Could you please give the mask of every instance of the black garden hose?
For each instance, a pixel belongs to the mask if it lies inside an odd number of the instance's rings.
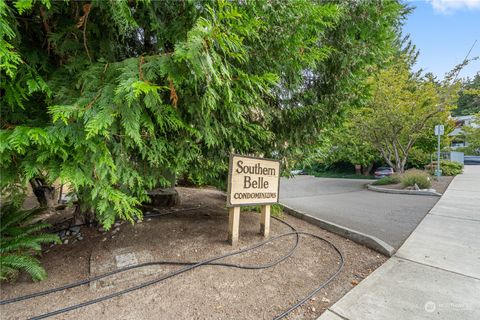
[[[58,287],[36,292],[29,294],[0,301],[0,305],[4,305],[34,298],[80,286],[88,284],[91,282],[130,270],[148,266],[161,265],[194,265],[199,262],[173,261],[154,261],[150,262],[128,266],[92,277]],[[205,265],[211,265],[244,269],[266,269],[274,266],[290,257],[298,247],[299,239],[298,234],[295,243],[288,253],[275,261],[264,265],[245,265],[226,263],[213,262]],[[177,210],[175,211],[171,211],[159,214],[152,214],[144,215],[147,217],[160,217],[169,214],[178,212],[182,212],[185,210]],[[292,231],[296,231],[296,229],[285,221],[272,217],[273,218],[290,227]],[[191,210],[194,208],[189,208],[184,211]]]
[[[246,248],[197,262],[165,261],[159,261],[146,263],[130,266],[103,274],[59,287],[23,296],[0,301],[0,305],[8,304],[41,296],[90,283],[90,282],[129,270],[154,265],[184,265],[184,267],[160,277],[120,291],[70,306],[56,310],[30,318],[31,319],[42,319],[67,312],[113,298],[130,292],[135,291],[160,282],[201,266],[207,265],[257,270],[258,269],[264,269],[272,267],[291,257],[297,248],[299,243],[299,235],[311,236],[328,244],[336,251],[339,257],[338,268],[331,275],[328,279],[318,286],[305,297],[300,300],[278,316],[274,317],[275,320],[283,318],[306,302],[334,279],[339,274],[343,267],[344,263],[344,259],[340,250],[330,241],[311,233],[296,231],[294,227],[282,220],[272,217],[291,228],[292,232],[285,233],[268,239]],[[294,246],[283,256],[273,262],[262,265],[244,265],[216,262],[221,259],[251,251],[280,238],[295,235],[296,240]],[[167,214],[179,212],[184,210],[177,210],[162,214],[149,214],[148,217],[163,216]],[[194,209],[188,207],[185,211]]]

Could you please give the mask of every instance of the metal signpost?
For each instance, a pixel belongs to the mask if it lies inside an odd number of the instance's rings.
[[[444,125],[436,125],[435,128],[435,134],[438,138],[437,160],[437,166],[436,175],[437,177],[441,176],[440,161],[440,136],[444,134]]]
[[[261,209],[260,232],[267,238],[269,234],[270,224],[270,205],[278,203],[280,179],[280,162],[276,160],[250,157],[232,154],[230,158],[227,198],[227,207],[229,207],[229,222],[228,239],[230,244],[234,245],[238,242],[239,230],[240,208],[242,206],[261,205]]]

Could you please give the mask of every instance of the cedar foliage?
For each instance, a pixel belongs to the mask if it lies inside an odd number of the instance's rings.
[[[320,137],[321,128],[330,122],[338,121],[344,108],[361,104],[365,96],[364,80],[372,68],[390,54],[405,8],[397,1],[360,1],[339,3],[310,0],[275,1],[177,0],[153,1],[143,0],[79,1],[19,0],[11,2],[0,0],[2,117],[0,138],[1,186],[3,196],[20,202],[27,182],[34,177],[69,183],[73,187],[84,210],[93,210],[101,223],[108,229],[117,217],[131,221],[142,214],[137,206],[148,199],[146,191],[168,182],[162,177],[167,171],[186,175],[196,183],[216,183],[225,180],[229,152],[261,155],[281,159],[284,167],[291,168],[299,156],[304,156]]]
[[[460,116],[473,115],[480,112],[480,72],[477,72],[473,78],[468,78],[463,81],[457,104],[458,106],[452,113],[456,116]]]

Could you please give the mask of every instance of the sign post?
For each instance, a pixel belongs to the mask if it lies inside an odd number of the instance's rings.
[[[233,207],[229,208],[229,219],[228,240],[231,245],[238,243],[239,231],[240,209],[240,207],[236,206],[238,207]]]
[[[261,205],[260,226],[260,233],[265,237],[269,237],[270,225],[270,205],[278,202],[280,175],[280,162],[276,160],[244,156],[232,154],[230,160],[227,199],[227,207],[229,207],[229,219],[228,240],[231,245],[235,245],[238,241],[239,233],[240,207],[244,206]]]
[[[440,161],[440,136],[444,134],[444,125],[436,125],[435,128],[435,134],[438,138],[437,155],[437,163],[436,176],[439,177],[441,176]]]

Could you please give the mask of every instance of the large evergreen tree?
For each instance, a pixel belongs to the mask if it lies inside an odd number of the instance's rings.
[[[389,55],[405,8],[397,1],[357,1],[337,3],[311,0],[273,1],[203,1],[199,0],[171,1],[125,0],[99,1],[0,0],[0,38],[2,117],[0,138],[1,186],[4,197],[22,195],[26,184],[33,178],[70,183],[75,191],[84,210],[93,210],[100,221],[108,228],[117,217],[129,220],[142,215],[137,206],[147,199],[147,191],[164,183],[166,172],[187,173],[193,181],[211,183],[226,173],[228,152],[263,155],[281,159],[286,167],[318,139],[320,130],[327,122],[336,121],[345,107],[361,104],[364,96],[364,78]]]
[[[480,71],[472,78],[468,78],[463,81],[457,104],[457,108],[453,112],[454,115],[458,116],[473,115],[480,112]]]

